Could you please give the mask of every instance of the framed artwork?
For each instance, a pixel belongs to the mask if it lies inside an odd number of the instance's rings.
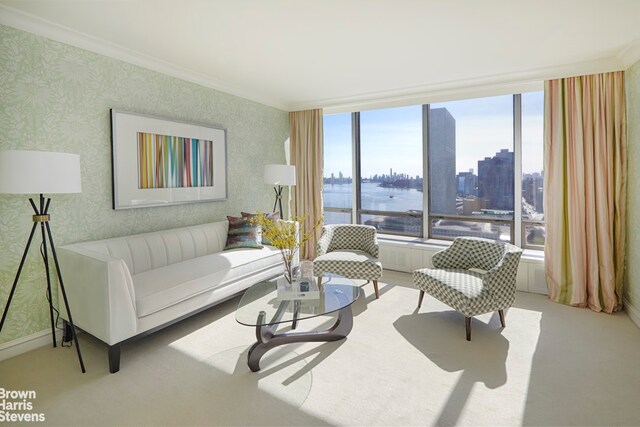
[[[227,195],[226,130],[209,126],[168,120],[160,118],[115,110],[111,109],[112,145],[113,209],[123,209],[226,200]]]

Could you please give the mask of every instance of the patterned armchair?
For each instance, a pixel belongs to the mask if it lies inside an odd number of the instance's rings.
[[[378,258],[379,249],[375,227],[364,225],[328,225],[324,226],[318,244],[318,256],[314,261],[314,272],[318,277],[319,283],[324,273],[335,273],[351,279],[357,279],[373,281],[376,299],[379,297],[378,282],[382,275],[382,265]]]
[[[480,238],[468,237],[457,237],[449,248],[434,254],[432,261],[435,269],[426,268],[413,271],[413,282],[420,291],[418,307],[421,305],[425,292],[453,308],[465,316],[466,330],[466,340],[471,341],[471,320],[472,316],[498,310],[502,327],[505,327],[504,310],[512,305],[515,299],[517,269],[522,252],[520,248],[507,243]]]

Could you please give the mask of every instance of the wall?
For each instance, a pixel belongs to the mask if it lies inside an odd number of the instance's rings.
[[[640,170],[638,166],[640,162],[640,60],[627,70],[625,75],[627,88],[627,129],[628,161],[627,204],[626,263],[624,296],[629,314],[640,327],[640,232],[640,217],[638,213],[640,209]]]
[[[80,153],[83,193],[53,196],[51,208],[51,225],[56,245],[215,221],[244,211],[271,210],[274,192],[262,182],[263,163],[285,163],[283,144],[289,133],[288,113],[31,34],[0,24],[0,149],[27,149]],[[228,201],[117,211],[111,209],[111,175],[110,108],[226,128],[228,156]],[[0,344],[47,329],[49,325],[44,268],[38,254],[39,236],[37,236],[24,269],[5,324],[0,336]],[[32,223],[32,210],[25,195],[4,195],[0,196],[0,310],[4,308]]]

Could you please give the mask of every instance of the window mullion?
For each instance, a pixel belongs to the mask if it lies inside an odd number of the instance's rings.
[[[422,140],[423,184],[423,205],[422,228],[422,238],[429,238],[430,236],[429,201],[430,188],[429,185],[428,151],[429,131],[429,104],[424,104],[422,111]]]
[[[514,142],[514,219],[513,236],[515,245],[522,247],[522,171],[522,101],[521,94],[516,94],[513,96]]]
[[[360,113],[355,111],[352,115],[352,178],[352,223],[357,224],[361,223],[360,211],[361,209],[361,158],[360,130]]]

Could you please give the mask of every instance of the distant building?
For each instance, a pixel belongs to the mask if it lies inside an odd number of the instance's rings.
[[[465,197],[468,196],[477,196],[477,177],[474,173],[473,169],[469,169],[469,172],[460,172],[456,177],[457,192],[459,196]]]
[[[543,205],[543,176],[539,173],[534,173],[532,174],[527,174],[523,177],[522,186],[522,196],[529,205],[534,209],[537,214],[541,214],[544,212]]]
[[[457,214],[456,207],[456,154],[455,150],[456,138],[455,120],[446,108],[437,108],[429,110],[429,169],[430,187],[429,191],[430,203],[430,211],[435,214],[444,214],[453,215]]]
[[[462,214],[466,216],[470,216],[478,213],[482,211],[485,207],[484,199],[473,197],[469,198],[463,198],[463,207]]]
[[[487,157],[483,160],[478,161],[478,197],[485,200],[485,205],[488,209],[507,210],[513,211],[514,207],[514,153],[507,149],[503,149],[491,158]]]

